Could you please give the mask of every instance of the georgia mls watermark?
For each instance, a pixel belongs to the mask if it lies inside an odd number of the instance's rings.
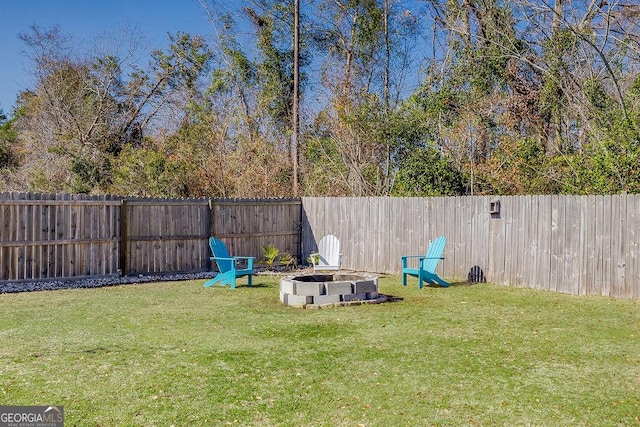
[[[64,411],[62,406],[0,406],[0,427],[64,427]]]

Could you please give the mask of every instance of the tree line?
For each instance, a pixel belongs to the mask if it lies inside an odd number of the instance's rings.
[[[113,194],[168,197],[274,197],[291,195],[294,184],[304,196],[427,196],[483,194],[605,194],[640,191],[640,6],[632,2],[553,0],[312,0],[301,5],[298,45],[294,46],[294,1],[253,0],[231,9],[216,0],[199,0],[211,24],[212,36],[185,33],[169,34],[168,47],[147,53],[136,28],[96,36],[95,42],[82,50],[59,28],[32,27],[19,36],[29,56],[34,85],[19,94],[14,110],[0,115],[0,190]],[[300,93],[300,133],[294,124],[294,94]],[[295,73],[294,52],[298,52],[299,75]]]

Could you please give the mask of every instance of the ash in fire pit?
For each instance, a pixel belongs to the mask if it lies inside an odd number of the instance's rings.
[[[376,303],[386,301],[386,297],[378,294],[378,288],[377,277],[357,274],[315,274],[311,275],[287,276],[280,280],[280,299],[282,303],[293,306],[305,308],[321,308],[331,306],[352,305],[366,303]]]

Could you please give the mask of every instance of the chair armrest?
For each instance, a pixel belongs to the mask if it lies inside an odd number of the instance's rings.
[[[234,258],[233,256],[234,263],[238,263],[236,262],[239,261],[246,260],[248,270],[252,270],[253,268],[253,264],[255,257],[247,256],[235,256]]]
[[[418,263],[422,263],[420,262],[426,257],[422,255],[410,255],[408,256],[401,256],[402,268],[407,268],[408,264],[408,259],[418,259]]]
[[[233,261],[236,259],[233,257],[219,257],[211,256],[210,259],[213,260]]]
[[[218,257],[212,256],[209,260],[215,261],[219,260],[226,261],[231,261],[233,264],[233,268],[235,271],[237,262],[242,260],[246,260],[247,264],[247,269],[253,269],[253,265],[255,257],[246,256],[226,257]]]
[[[408,264],[408,259],[412,258],[416,258],[416,256],[401,256],[401,261],[402,267],[403,269],[407,268]]]
[[[239,260],[246,260],[248,270],[253,270],[253,265],[255,257],[246,256],[243,256],[239,257],[234,257],[236,261]]]
[[[407,263],[408,259],[418,259],[418,263],[421,264],[423,260],[430,259],[436,259],[443,260],[446,258],[442,257],[429,257],[422,255],[412,255],[410,256],[401,256],[402,268],[407,268]]]
[[[238,260],[236,259],[247,259],[245,260],[253,259],[251,260],[255,259],[255,257],[247,256],[236,256],[231,258]]]

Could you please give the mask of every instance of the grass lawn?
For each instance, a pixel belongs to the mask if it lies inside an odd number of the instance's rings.
[[[277,276],[255,276],[253,288],[202,288],[202,281],[152,283],[101,288],[0,295],[0,405],[63,405],[67,426],[215,426],[220,425],[309,426],[640,426],[640,302],[577,296],[483,284],[418,289],[415,280],[404,289],[398,276],[380,277],[380,292],[399,297],[397,302],[306,311],[279,303]]]

